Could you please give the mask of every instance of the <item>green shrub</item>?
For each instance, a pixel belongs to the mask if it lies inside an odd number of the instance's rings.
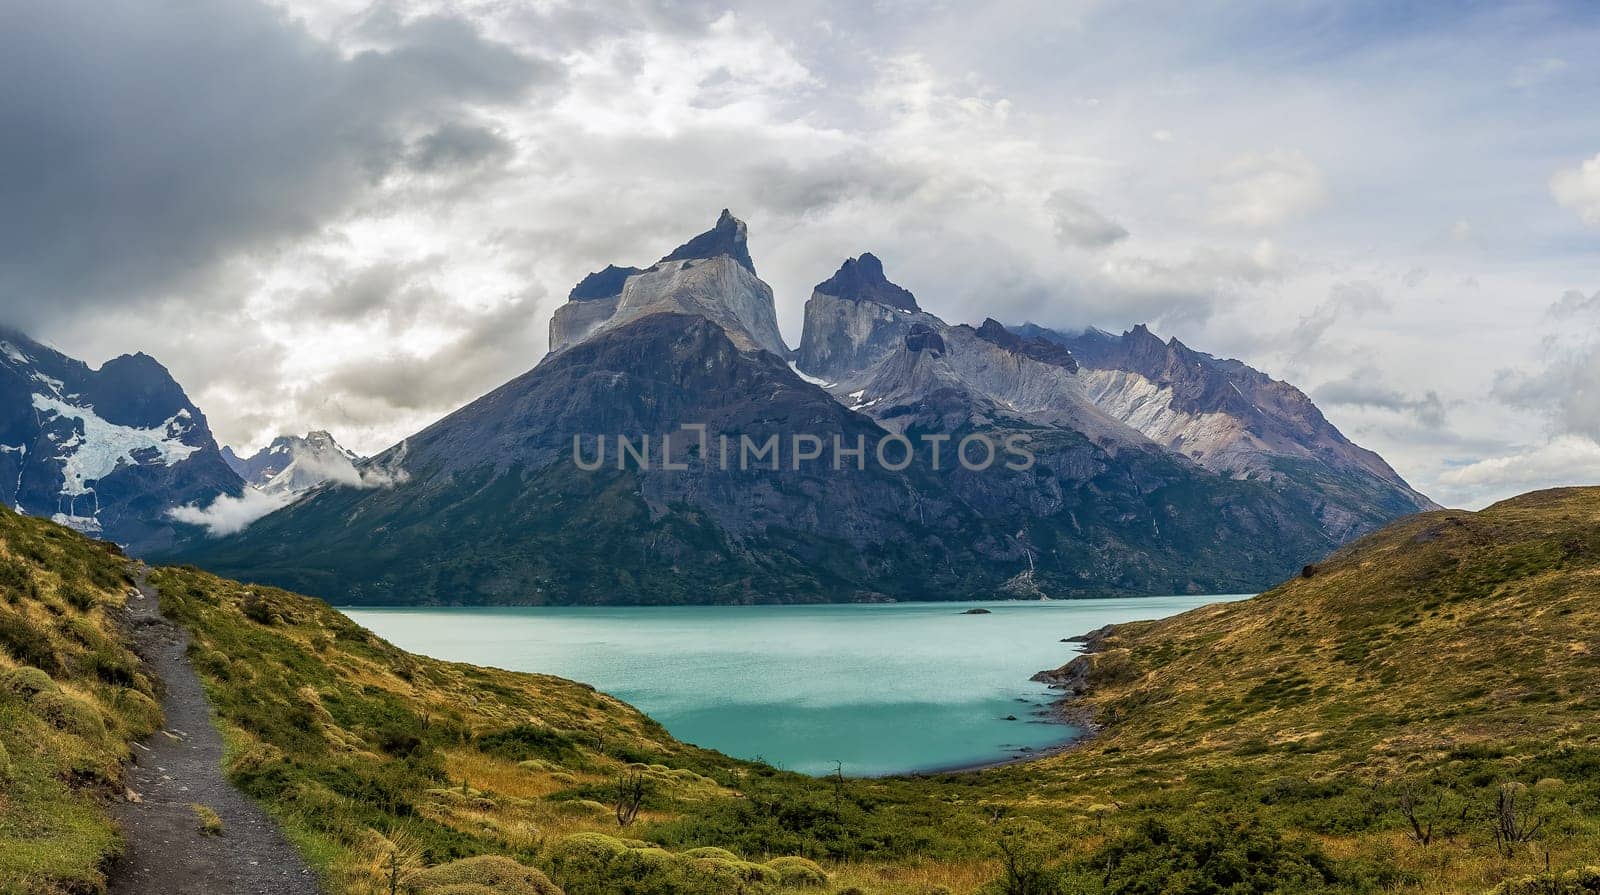
[[[24,597],[33,597],[37,595],[37,588],[30,565],[20,560],[8,557],[0,557],[0,591],[9,602],[15,602]]]
[[[98,595],[90,588],[78,582],[68,582],[60,587],[60,594],[65,601],[74,608],[81,612],[87,612],[94,608],[99,602]]]
[[[30,699],[38,693],[55,690],[56,684],[49,674],[36,667],[22,666],[0,673],[0,689]]]
[[[82,737],[100,737],[105,735],[105,726],[99,712],[91,703],[59,690],[39,692],[32,700],[33,707],[40,717],[60,729]]]
[[[13,771],[9,753],[3,743],[0,743],[0,784],[9,784],[13,778]]]
[[[681,852],[680,856],[686,858],[707,858],[731,861],[738,861],[743,860],[739,856],[725,849],[714,847],[699,847]]]
[[[1350,890],[1337,866],[1312,843],[1287,838],[1252,814],[1216,817],[1184,815],[1176,818],[1149,818],[1122,836],[1104,844],[1092,854],[1075,863],[1067,875],[1067,891],[1081,889],[1113,895],[1166,891],[1171,879],[1185,880],[1185,891],[1233,893],[1237,895],[1267,895],[1271,893],[1330,893]]]
[[[242,600],[242,610],[244,615],[251,620],[260,624],[269,626],[277,624],[280,620],[278,614],[272,605],[264,598],[252,591],[245,594]]]
[[[54,648],[47,634],[32,624],[23,614],[7,609],[0,609],[0,646],[18,661],[52,672],[60,669]]]
[[[1003,895],[1045,895],[1056,892],[1059,887],[1057,870],[1053,865],[1062,849],[1062,839],[1038,820],[1026,817],[1013,817],[1002,820],[997,826],[992,847],[1003,868],[1003,875],[985,890]]]
[[[138,672],[127,656],[111,650],[102,648],[93,650],[83,655],[78,661],[79,667],[85,672],[94,676],[104,683],[123,688],[132,688],[138,684]]]
[[[482,751],[517,762],[538,759],[542,759],[564,765],[571,759],[578,756],[577,746],[570,737],[550,729],[527,724],[520,724],[505,730],[488,733],[479,737],[476,745]]]
[[[1597,895],[1600,891],[1600,867],[1587,867],[1556,874],[1545,873],[1504,881],[1493,889],[1488,895]]]
[[[538,870],[501,856],[478,856],[457,861],[431,868],[412,875],[405,882],[406,888],[417,895],[474,895],[482,890],[498,895],[563,895],[562,891]]]
[[[190,806],[195,816],[200,834],[208,836],[220,836],[224,831],[223,823],[214,810],[202,804],[194,803]]]
[[[590,833],[568,836],[556,845],[549,856],[552,873],[569,895],[611,895],[620,891],[636,895],[772,895],[783,885],[784,874],[775,867],[746,861],[722,848],[696,848],[677,855],[647,843]],[[810,865],[816,874],[821,874],[820,868]]]
[[[829,879],[827,873],[815,862],[799,857],[779,857],[767,862],[767,866],[779,875],[780,885],[786,888],[802,888],[825,887]]]

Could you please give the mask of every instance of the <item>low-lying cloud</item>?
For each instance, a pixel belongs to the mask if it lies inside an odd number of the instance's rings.
[[[196,504],[180,506],[168,511],[168,516],[176,521],[204,528],[208,537],[223,537],[243,530],[259,519],[292,503],[296,496],[287,492],[271,494],[249,487],[240,496],[220,495],[203,508]]]
[[[216,538],[238,533],[260,519],[295,502],[308,491],[274,490],[248,486],[240,496],[220,495],[204,508],[195,503],[174,508],[167,512],[173,520],[203,528],[208,537]],[[402,467],[409,447],[403,441],[393,452],[372,462],[356,465],[341,455],[320,456],[297,448],[293,454],[294,467],[309,480],[322,479],[322,486],[368,489],[391,488],[409,481],[409,473]]]

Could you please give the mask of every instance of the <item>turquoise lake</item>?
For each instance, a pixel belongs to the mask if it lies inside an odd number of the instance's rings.
[[[775,606],[344,609],[353,620],[405,649],[442,659],[556,675],[589,683],[643,710],[684,741],[803,773],[828,774],[840,765],[846,775],[863,776],[936,770],[1015,758],[1071,739],[1077,730],[1049,719],[1050,690],[1027,679],[1038,670],[1060,666],[1079,652],[1076,645],[1058,641],[1116,622],[1159,618],[1239,596],[1178,596],[1032,602]],[[991,610],[989,615],[963,615],[974,606]]]

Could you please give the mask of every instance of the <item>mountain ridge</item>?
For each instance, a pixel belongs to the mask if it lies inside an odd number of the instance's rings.
[[[585,279],[551,321],[552,351],[535,367],[367,462],[405,473],[386,487],[321,489],[226,539],[192,539],[171,557],[347,602],[530,603],[832,601],[1248,590],[1277,579],[1339,545],[1322,520],[1322,493],[1216,474],[1107,412],[1086,386],[1074,352],[1036,334],[1011,332],[996,321],[953,326],[919,309],[870,253],[850,259],[812,294],[800,350],[791,352],[778,334],[772,290],[746,265],[748,230],[725,210],[715,226],[644,270],[613,265]],[[720,468],[707,448],[710,438],[783,439],[781,469]],[[581,453],[620,438],[669,451],[680,467],[630,468],[619,455],[580,469]],[[819,444],[863,445],[861,462],[836,469],[790,467],[791,439],[803,434]],[[924,448],[947,443],[944,469],[926,452],[893,470],[864,456],[894,437]],[[1018,470],[993,463],[994,445],[1020,441],[1033,447],[1034,462]],[[988,444],[992,462],[977,470],[956,464],[955,451]]]

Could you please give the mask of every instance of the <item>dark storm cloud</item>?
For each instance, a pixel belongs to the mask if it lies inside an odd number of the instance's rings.
[[[451,122],[415,141],[408,159],[408,165],[415,170],[428,173],[455,168],[472,168],[509,159],[514,152],[514,146],[507,140],[489,128]]]
[[[173,4],[72,1],[10,4],[0,22],[0,317],[27,326],[107,304],[127,305],[163,292],[215,292],[214,301],[233,301],[212,277],[220,260],[316,230],[402,162],[442,165],[479,162],[496,151],[483,134],[453,124],[461,103],[509,103],[557,76],[553,68],[486,39],[469,23],[439,16],[404,22],[384,13],[371,16],[361,30],[368,47],[349,56],[319,41],[268,6],[253,2]]]

